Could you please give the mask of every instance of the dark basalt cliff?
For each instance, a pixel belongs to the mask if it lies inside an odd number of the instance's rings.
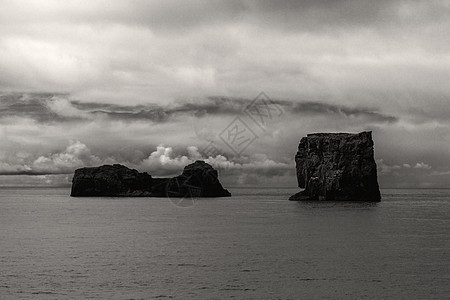
[[[296,165],[298,185],[305,190],[290,197],[289,200],[304,200],[371,201],[380,201],[381,197],[377,180],[377,170],[374,158],[373,142],[371,132],[362,132],[358,134],[340,133],[323,133],[309,134],[301,139],[295,159]]]
[[[84,196],[112,196],[135,197],[228,197],[232,195],[225,189],[224,189],[218,179],[217,171],[210,165],[202,161],[197,161],[185,167],[181,175],[171,178],[154,178],[150,175],[146,173],[140,173],[136,170],[118,164],[76,169],[72,182],[71,196],[77,197]]]

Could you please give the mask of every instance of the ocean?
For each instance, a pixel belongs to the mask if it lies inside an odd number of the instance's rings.
[[[382,190],[382,201],[378,203],[291,202],[286,199],[298,189],[253,189],[231,188],[232,198],[172,200],[163,198],[70,198],[68,188],[0,188],[0,299],[450,299],[450,190]]]

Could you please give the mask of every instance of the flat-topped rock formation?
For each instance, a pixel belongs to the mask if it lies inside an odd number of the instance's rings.
[[[140,173],[136,170],[118,164],[76,169],[72,182],[71,196],[77,197],[84,196],[109,196],[132,197],[228,197],[232,195],[225,189],[224,189],[218,179],[217,171],[210,165],[202,161],[197,161],[185,167],[181,175],[171,178],[154,178],[146,172]]]
[[[321,133],[309,134],[301,139],[295,159],[298,185],[305,190],[290,197],[289,200],[300,200],[361,201],[380,201],[381,197],[377,180],[377,170],[374,158],[373,142],[371,132],[362,132],[358,134],[342,133]]]

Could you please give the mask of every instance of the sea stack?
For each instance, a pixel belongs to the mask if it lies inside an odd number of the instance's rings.
[[[295,158],[298,186],[304,190],[290,197],[289,200],[298,201],[372,201],[377,202],[381,199],[377,177],[377,169],[374,157],[373,141],[371,132],[362,132],[357,134],[343,133],[319,133],[309,134],[301,139]]]
[[[92,196],[140,197],[191,197],[230,197],[231,195],[228,190],[224,189],[219,181],[217,171],[210,165],[203,161],[197,161],[186,166],[181,175],[171,178],[154,178],[145,172],[141,173],[135,170],[119,164],[81,168],[76,170],[72,182],[71,196],[75,197]]]

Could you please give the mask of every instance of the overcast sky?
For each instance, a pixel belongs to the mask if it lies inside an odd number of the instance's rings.
[[[74,168],[107,163],[121,163],[156,176],[167,176],[179,173],[188,162],[202,158],[219,168],[225,185],[249,185],[296,186],[294,157],[300,138],[311,132],[358,132],[372,129],[381,187],[450,187],[450,67],[450,2],[446,0],[433,1],[395,0],[366,1],[346,0],[270,1],[26,1],[0,0],[0,185],[52,185],[69,184]],[[249,144],[237,149],[222,139],[233,122],[244,122],[253,135]],[[265,103],[277,103],[264,127],[245,113],[245,108],[261,93]],[[207,151],[212,144],[216,152]]]

